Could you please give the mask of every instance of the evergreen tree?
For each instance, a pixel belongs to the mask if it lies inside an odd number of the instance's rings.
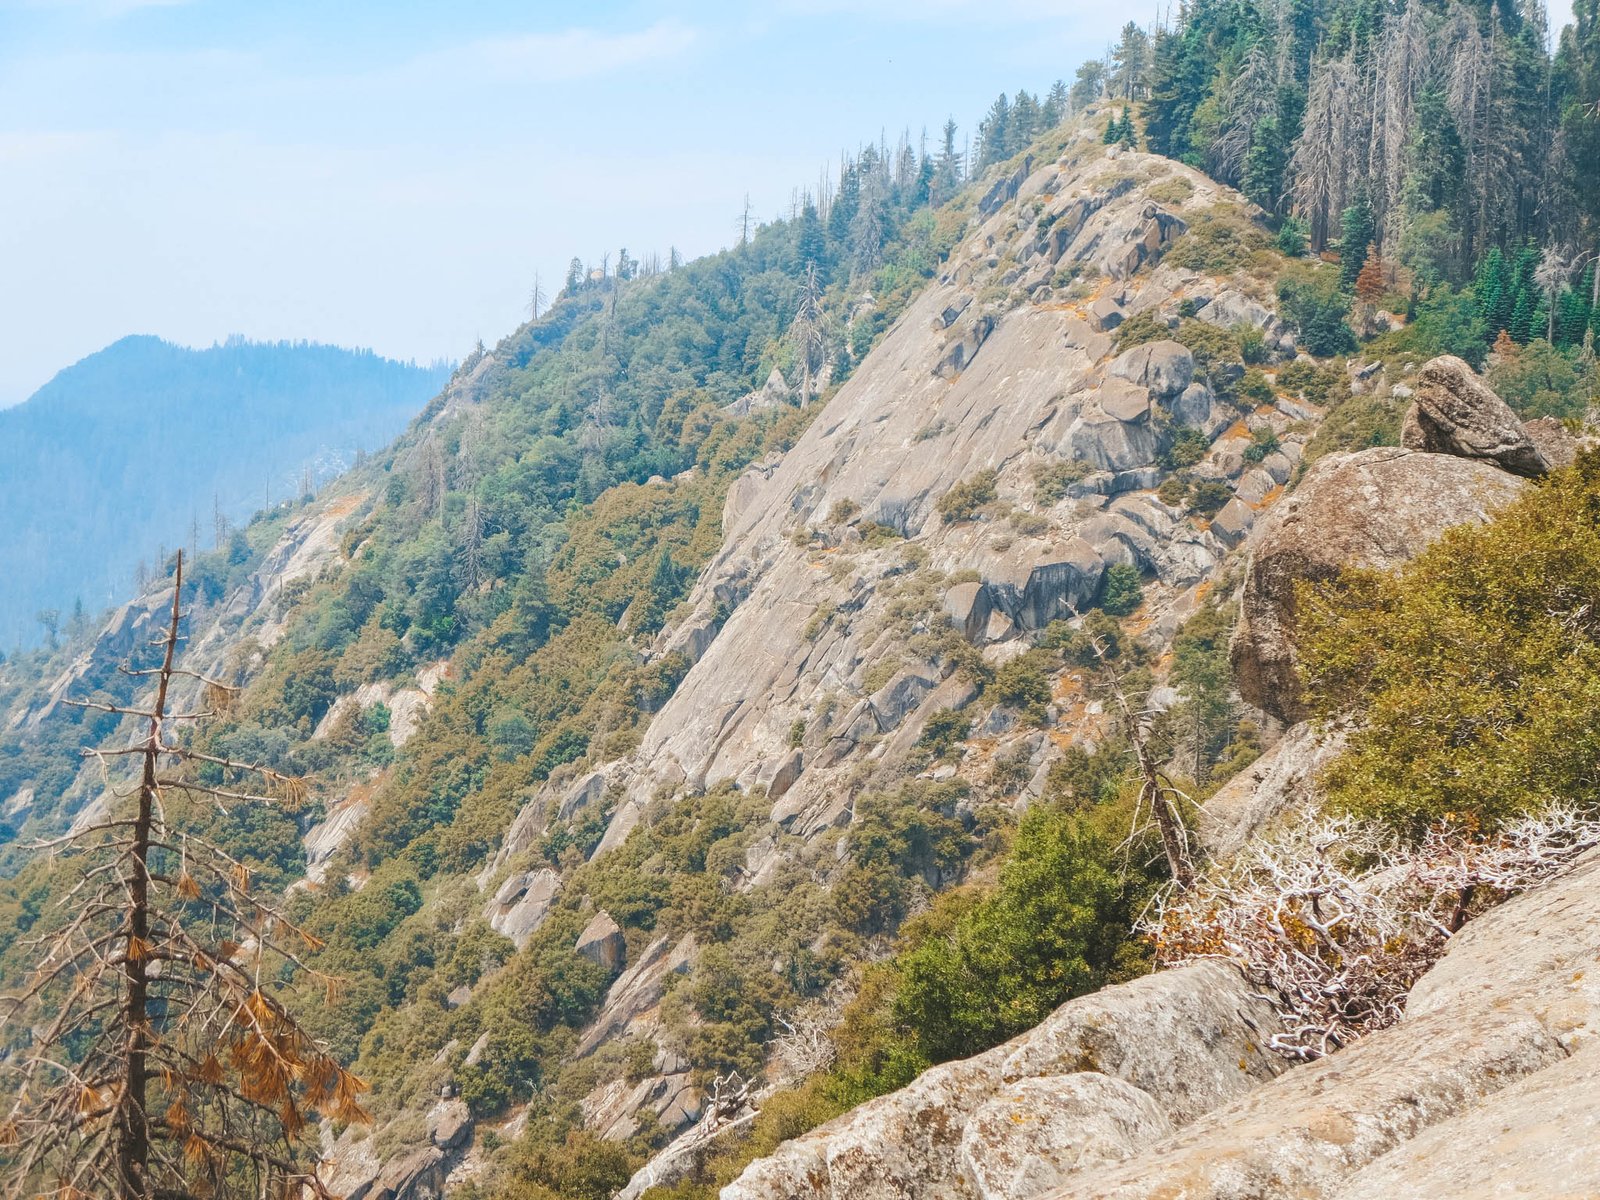
[[[816,264],[820,271],[827,266],[827,239],[815,205],[808,196],[804,204],[798,223],[795,262],[797,267],[803,268],[808,264]]]
[[[1068,107],[1068,89],[1064,81],[1058,79],[1051,87],[1041,107],[1041,119],[1045,128],[1052,128],[1058,125],[1065,117]]]
[[[1009,158],[1011,107],[1008,95],[1001,93],[979,125],[980,149],[978,156],[979,169]]]
[[[1341,285],[1347,290],[1353,286],[1376,237],[1376,224],[1371,206],[1364,196],[1360,196],[1354,204],[1344,210],[1341,219]]]

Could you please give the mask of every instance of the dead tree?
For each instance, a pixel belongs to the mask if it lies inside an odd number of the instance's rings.
[[[271,982],[289,970],[332,989],[332,980],[306,967],[297,954],[318,944],[268,901],[251,894],[249,869],[168,812],[179,797],[218,807],[262,803],[297,805],[305,799],[302,781],[265,767],[239,763],[189,747],[174,731],[211,713],[173,711],[175,681],[192,681],[214,709],[227,701],[229,688],[175,665],[181,626],[182,552],[158,667],[127,671],[154,686],[146,708],[80,702],[137,721],[137,735],[124,747],[84,751],[99,762],[113,803],[103,818],[40,847],[76,868],[76,882],[59,900],[47,930],[31,941],[37,966],[18,991],[0,997],[0,1088],[14,1099],[0,1122],[0,1196],[88,1200],[175,1200],[180,1197],[330,1198],[317,1177],[311,1119],[315,1113],[345,1122],[367,1119],[356,1099],[365,1086],[303,1031]]]
[[[1152,817],[1157,827],[1172,881],[1179,891],[1188,890],[1193,884],[1195,875],[1187,828],[1179,803],[1194,803],[1160,767],[1150,746],[1150,726],[1156,714],[1144,706],[1136,706],[1128,694],[1124,678],[1116,666],[1108,646],[1086,623],[1083,629],[1089,646],[1100,666],[1106,685],[1121,718],[1139,770],[1140,792],[1130,841],[1139,834],[1139,823],[1146,812]]]

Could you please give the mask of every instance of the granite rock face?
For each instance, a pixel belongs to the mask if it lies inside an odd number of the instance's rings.
[[[1329,580],[1349,565],[1390,570],[1411,559],[1453,525],[1484,521],[1519,495],[1526,482],[1491,463],[1406,449],[1376,448],[1352,454],[1329,455],[1315,463],[1295,491],[1257,527],[1243,591],[1240,620],[1230,650],[1238,691],[1248,702],[1289,724],[1306,714],[1296,673],[1296,587],[1301,583]]]
[[[1276,1026],[1272,1011],[1229,965],[1208,963],[1146,977],[1069,1002],[1033,1031],[981,1055],[932,1068],[905,1089],[863,1105],[759,1160],[722,1192],[723,1200],[776,1200],[784,1198],[991,1197],[1039,1194],[1081,1156],[1098,1162],[1123,1157],[1283,1072],[1283,1062],[1260,1049]],[[996,1124],[1010,1127],[1005,1148],[991,1148],[987,1141]]]
[[[1418,376],[1414,402],[1406,417],[1401,443],[1407,448],[1490,462],[1511,473],[1531,478],[1545,474],[1551,467],[1529,433],[1508,406],[1463,360],[1452,356],[1442,356],[1427,363]]]
[[[1258,1050],[1274,1017],[1227,966],[1214,962],[1163,973],[1070,1002],[1037,1029],[973,1059],[933,1069],[903,1091],[872,1101],[759,1159],[722,1192],[722,1200],[933,1196],[1070,1200],[1357,1200],[1489,1197],[1586,1197],[1600,1194],[1600,1101],[1593,1092],[1600,1051],[1600,850],[1563,875],[1469,923],[1413,990],[1403,1020],[1334,1055],[1290,1071]]]

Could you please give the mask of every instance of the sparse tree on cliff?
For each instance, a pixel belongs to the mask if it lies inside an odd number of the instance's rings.
[[[186,825],[180,814],[199,805],[300,804],[305,785],[269,769],[238,763],[193,749],[180,727],[209,713],[173,711],[177,690],[198,692],[212,709],[227,703],[228,688],[175,666],[181,627],[182,552],[159,666],[131,672],[154,686],[145,708],[82,704],[130,719],[140,731],[126,747],[84,752],[99,762],[113,803],[104,816],[46,847],[76,868],[78,882],[62,897],[46,929],[34,939],[37,966],[19,991],[0,997],[0,1030],[8,1049],[0,1064],[0,1087],[12,1099],[0,1122],[0,1194],[10,1200],[46,1196],[61,1200],[176,1200],[181,1197],[332,1197],[316,1175],[313,1119],[318,1114],[345,1121],[366,1119],[356,1099],[365,1086],[300,1028],[273,983],[294,970],[331,987],[333,982],[304,968],[296,954],[318,944],[266,900],[252,894],[248,869]],[[134,769],[131,786],[118,790],[128,765]]]

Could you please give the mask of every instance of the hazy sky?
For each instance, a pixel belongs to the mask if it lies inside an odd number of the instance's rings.
[[[258,339],[305,338],[362,346],[405,359],[457,358],[515,327],[538,270],[553,293],[570,258],[677,248],[690,257],[728,244],[746,192],[759,216],[776,216],[843,146],[910,127],[914,137],[953,114],[967,132],[998,91],[1041,90],[1102,48],[1124,21],[1150,12],[1085,0],[770,0],[754,3],[415,3],[393,0],[0,0],[0,405],[23,399],[57,370],[127,333],[144,332],[199,346],[238,332]]]

